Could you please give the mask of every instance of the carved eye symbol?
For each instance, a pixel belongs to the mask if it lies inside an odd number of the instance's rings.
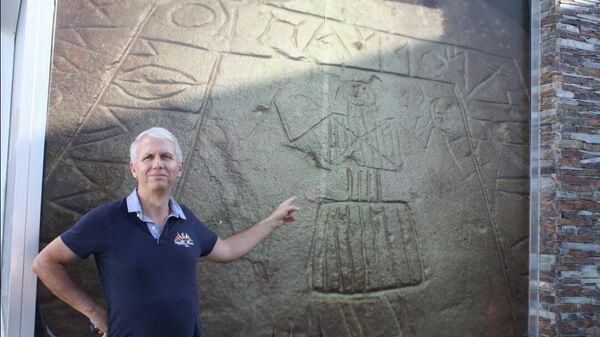
[[[202,4],[194,3],[189,3],[183,5],[175,10],[171,15],[171,19],[174,24],[181,27],[192,28],[197,27],[201,27],[208,24],[213,21],[216,17],[214,10]]]
[[[128,94],[136,98],[144,100],[151,100],[162,99],[172,97],[197,84],[197,81],[191,76],[180,71],[161,66],[153,65],[145,65],[128,71],[121,74],[115,82],[116,85]]]

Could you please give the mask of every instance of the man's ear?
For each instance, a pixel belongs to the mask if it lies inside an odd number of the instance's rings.
[[[131,161],[129,164],[130,171],[133,177],[136,178],[137,178],[137,173],[135,167],[135,166]]]
[[[185,167],[184,163],[183,161],[179,163],[179,170],[177,174],[177,177],[181,177],[182,174]]]

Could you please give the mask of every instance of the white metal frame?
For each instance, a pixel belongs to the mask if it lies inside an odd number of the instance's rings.
[[[30,268],[32,262],[38,251],[43,175],[43,164],[53,35],[54,25],[55,1],[41,0],[21,0],[15,39],[11,97],[7,169],[6,174],[6,190],[2,192],[4,206],[3,233],[3,272],[8,271],[7,282],[2,284],[3,292],[7,295],[2,297],[2,336],[19,337],[30,337],[34,336],[36,291],[37,278]]]
[[[541,57],[540,48],[540,0],[530,0],[530,93],[530,204],[529,227],[530,225],[529,246],[529,295],[528,304],[529,308],[528,321],[528,328],[529,336],[539,336],[539,256],[540,198],[541,187],[540,184],[540,161],[541,157],[540,144],[540,105],[539,101],[540,87],[540,61]]]

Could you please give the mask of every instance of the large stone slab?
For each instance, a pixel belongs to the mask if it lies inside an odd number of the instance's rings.
[[[180,138],[185,152],[186,170],[176,188],[175,195],[223,238],[264,218],[282,199],[295,194],[302,209],[298,221],[280,229],[242,260],[225,266],[201,262],[198,271],[206,336],[437,336],[512,335],[525,334],[527,305],[528,191],[528,123],[525,58],[526,31],[508,15],[523,14],[520,2],[509,5],[490,5],[486,2],[384,1],[207,1],[136,2],[60,1],[48,131],[41,245],[51,241],[93,206],[127,195],[135,186],[128,172],[128,146],[138,132],[155,125],[169,128]],[[85,335],[88,323],[41,287],[38,300],[52,330],[63,336]],[[91,260],[72,267],[75,278],[96,298],[102,295]],[[481,18],[467,24],[460,20],[474,11]]]

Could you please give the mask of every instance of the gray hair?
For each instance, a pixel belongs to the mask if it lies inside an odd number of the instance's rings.
[[[138,142],[145,136],[149,136],[161,139],[170,141],[174,143],[176,148],[176,158],[178,162],[183,162],[183,153],[177,139],[171,132],[166,129],[159,127],[153,127],[146,130],[137,135],[137,136],[130,146],[130,159],[131,163],[135,162]]]

